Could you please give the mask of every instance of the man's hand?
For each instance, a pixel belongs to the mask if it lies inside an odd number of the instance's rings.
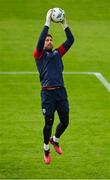
[[[66,16],[62,22],[61,21],[63,29],[65,30],[68,26],[66,19]]]
[[[45,25],[49,27],[50,27],[51,18],[52,10],[53,9],[49,9],[47,13]]]

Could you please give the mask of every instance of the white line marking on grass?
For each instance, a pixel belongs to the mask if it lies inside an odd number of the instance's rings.
[[[28,72],[25,71],[23,72],[0,72],[0,75],[26,75],[30,74],[28,75],[33,74],[38,74],[38,72],[30,72],[26,71]]]
[[[94,75],[95,72],[65,72],[62,74],[70,74],[83,75]],[[96,73],[97,73],[97,72],[96,71]]]
[[[97,72],[97,73],[94,74],[100,82],[104,85],[106,89],[110,92],[110,83],[106,80],[102,74]]]
[[[103,87],[104,85],[106,89],[110,92],[110,84],[101,73],[97,72],[64,72],[64,74],[77,74],[81,75],[79,74],[84,75],[95,75],[98,80],[103,84]]]
[[[76,74],[81,75],[95,75],[95,76],[103,85],[110,93],[110,84],[101,73],[97,72],[65,72],[63,74],[71,75],[74,74],[78,75]],[[40,74],[37,72],[32,72],[26,71],[28,72],[25,71],[23,72],[0,72],[0,75],[29,75]]]
[[[0,72],[0,75],[9,75],[7,74],[12,75],[21,75],[19,74],[24,75],[25,75],[28,74],[26,75],[30,74],[34,74],[32,75],[36,74],[40,74],[38,72],[24,71],[18,72],[20,71],[16,72]],[[95,73],[99,73],[97,72],[63,72],[63,74],[77,74],[81,75],[79,74],[90,75],[94,75]]]

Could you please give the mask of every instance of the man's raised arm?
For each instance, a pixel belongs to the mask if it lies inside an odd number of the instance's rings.
[[[58,50],[61,56],[63,56],[69,49],[72,45],[74,41],[74,38],[72,33],[70,29],[67,24],[66,19],[66,17],[62,23],[63,28],[65,32],[67,39],[65,42],[58,47]]]
[[[50,9],[47,13],[45,25],[41,33],[36,47],[33,53],[33,55],[35,59],[39,59],[42,55],[45,41],[46,35],[47,37],[49,26],[50,28],[51,17],[52,9]]]

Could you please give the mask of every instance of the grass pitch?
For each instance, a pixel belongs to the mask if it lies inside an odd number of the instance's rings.
[[[110,179],[110,125],[109,121],[110,117],[110,94],[107,90],[98,80],[95,76],[89,75],[64,75],[65,83],[68,93],[70,105],[70,124],[67,130],[61,138],[60,143],[63,150],[63,155],[59,157],[51,146],[51,157],[52,161],[51,165],[46,166],[43,161],[43,138],[42,131],[44,123],[43,117],[41,112],[40,97],[40,85],[38,75],[11,75],[7,74],[3,75],[0,74],[0,178],[3,179],[64,179]],[[19,0],[13,1],[15,0],[0,0],[0,72],[27,71],[36,71],[36,66],[32,54],[34,48],[45,21],[46,12],[49,8],[58,6],[65,9],[67,15],[67,19],[75,37],[75,44],[64,58],[65,71],[81,72],[85,71],[90,72],[101,72],[110,83],[110,55],[109,51],[110,47],[110,15],[109,11],[110,3],[108,0],[103,1],[103,0],[98,1],[92,0],[88,1],[82,0],[73,0],[56,1],[52,2],[48,0],[39,1]],[[50,30],[54,38],[55,47],[65,40],[65,35],[59,24],[52,24]],[[57,113],[53,129],[53,135],[58,121]]]

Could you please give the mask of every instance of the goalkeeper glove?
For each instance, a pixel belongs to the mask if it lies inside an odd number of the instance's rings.
[[[47,13],[45,25],[49,27],[50,27],[51,18],[52,10],[53,9],[49,9]]]
[[[66,19],[65,17],[64,20],[61,22],[62,24],[63,29],[65,30],[68,26]]]

